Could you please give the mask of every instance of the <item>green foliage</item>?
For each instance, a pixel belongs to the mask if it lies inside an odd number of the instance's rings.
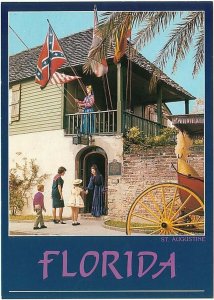
[[[204,145],[204,140],[202,137],[201,139],[197,139],[193,140],[193,145]]]
[[[39,167],[36,163],[36,159],[32,159],[28,160],[28,159],[24,157],[21,164],[16,162],[16,168],[11,168],[9,172],[9,207],[12,215],[15,215],[23,210],[25,204],[28,204],[28,200],[31,191],[33,187],[39,184],[43,183],[44,180],[48,178],[48,174],[39,175]]]
[[[130,142],[135,144],[139,144],[143,143],[144,138],[143,137],[143,131],[142,133],[138,127],[133,127],[127,132],[126,137],[126,139]]]
[[[111,227],[116,230],[119,229],[125,229],[126,227],[126,223],[125,221],[117,220],[110,220],[112,219],[104,221],[104,224]],[[149,226],[148,229],[145,229],[143,230],[144,234],[150,234],[151,232],[152,231],[156,229],[155,224],[153,228],[151,225],[152,224],[144,224],[145,228],[147,225]],[[131,227],[136,227],[143,228],[142,225],[142,223],[136,222],[132,222],[131,225]],[[138,229],[137,229],[133,231],[136,232],[141,232],[142,234],[142,230]]]
[[[113,220],[107,220],[103,223],[105,223],[105,225],[113,227],[122,228],[126,228],[126,223],[125,221]]]
[[[137,127],[131,127],[128,132],[125,134],[124,139],[124,151],[125,153],[129,153],[132,145],[139,145],[143,144],[144,139],[144,135],[142,131]]]
[[[135,148],[137,147],[134,145],[145,146],[158,146],[175,145],[176,143],[176,136],[178,132],[176,128],[170,128],[168,127],[161,130],[160,131],[160,135],[154,136],[145,137],[141,131],[136,127],[132,127],[127,133],[124,137],[124,152],[126,153],[130,153],[134,147]]]
[[[161,134],[168,138],[173,138],[178,134],[178,130],[174,127],[167,127],[160,130],[160,132]]]
[[[31,215],[10,215],[9,217],[11,222],[12,221],[18,221],[16,222],[23,221],[30,221],[34,222],[35,220],[35,214]],[[44,221],[52,221],[53,217],[54,216],[43,215]],[[63,219],[65,219],[64,217]]]
[[[168,127],[161,130],[160,131],[160,135],[147,137],[145,141],[145,145],[155,146],[159,146],[172,145],[176,144],[176,136],[178,132],[176,128],[170,128]]]

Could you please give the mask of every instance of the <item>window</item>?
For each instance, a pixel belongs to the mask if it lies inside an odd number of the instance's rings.
[[[21,91],[21,84],[17,84],[12,87],[12,94],[10,114],[10,123],[15,122],[13,121],[18,121],[20,118],[20,109]]]

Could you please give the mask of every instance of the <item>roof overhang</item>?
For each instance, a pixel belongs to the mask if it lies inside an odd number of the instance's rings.
[[[183,131],[187,132],[190,136],[195,137],[200,136],[204,136],[204,114],[189,114],[185,115],[168,115],[167,118],[171,121],[173,125],[181,131],[183,132]]]

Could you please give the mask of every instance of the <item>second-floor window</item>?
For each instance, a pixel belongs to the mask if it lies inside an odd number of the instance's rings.
[[[12,93],[10,101],[10,123],[15,122],[13,121],[18,121],[20,118],[20,110],[21,92],[21,84],[17,84],[12,87]]]

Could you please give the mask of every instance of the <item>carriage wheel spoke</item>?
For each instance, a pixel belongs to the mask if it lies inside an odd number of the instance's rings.
[[[150,194],[148,195],[152,196],[150,197],[154,205],[159,213],[162,214],[160,209],[158,205],[154,195],[152,191],[148,193]]]
[[[162,228],[158,228],[160,229],[154,231],[149,234],[152,235],[154,234],[162,231]]]
[[[186,223],[187,222],[183,223],[173,224],[173,227],[185,226],[194,225],[202,225],[205,223],[203,222],[188,222]]]
[[[194,217],[195,217],[193,221],[195,222],[199,222],[197,223],[201,222],[201,219],[204,225],[204,221],[201,216],[194,215]]]
[[[138,229],[151,228],[155,228],[153,229],[160,227],[157,225],[143,225],[141,226],[130,226],[130,229]]]
[[[188,231],[177,228],[172,227],[176,230],[174,231],[176,231],[189,235],[194,235],[194,234]]]
[[[172,227],[171,232],[174,234],[178,234],[176,232]]]
[[[178,221],[186,218],[187,216],[194,215],[194,213],[196,213],[198,211],[202,210],[202,207],[198,207],[198,208],[192,211],[190,211],[190,212],[183,215],[174,220],[175,221],[177,222]]]
[[[133,213],[132,216],[134,216],[148,221],[152,222],[156,224],[159,224],[159,222],[157,221],[143,216],[135,213]]]
[[[139,204],[144,208],[152,215],[156,218],[154,219],[157,219],[159,222],[159,219],[155,213],[146,205],[145,205],[141,200]]]
[[[127,219],[126,230],[127,234],[131,234],[135,232],[139,232],[139,234],[158,235],[187,235],[191,236],[203,231],[204,225],[204,203],[193,191],[184,186],[175,183],[162,183],[149,188],[138,196],[129,211]]]
[[[178,196],[177,194],[178,190],[178,188],[177,186],[173,197],[173,198],[170,209],[168,217],[170,219],[172,213],[172,209],[174,206],[175,201]]]
[[[175,217],[182,209],[186,204],[188,202],[192,195],[190,193],[189,195],[179,208],[177,210],[171,218],[170,220],[172,221]]]
[[[161,192],[162,190],[162,195],[161,200],[163,204],[163,213],[165,219],[166,217],[166,202],[164,190],[164,187],[162,187]]]

